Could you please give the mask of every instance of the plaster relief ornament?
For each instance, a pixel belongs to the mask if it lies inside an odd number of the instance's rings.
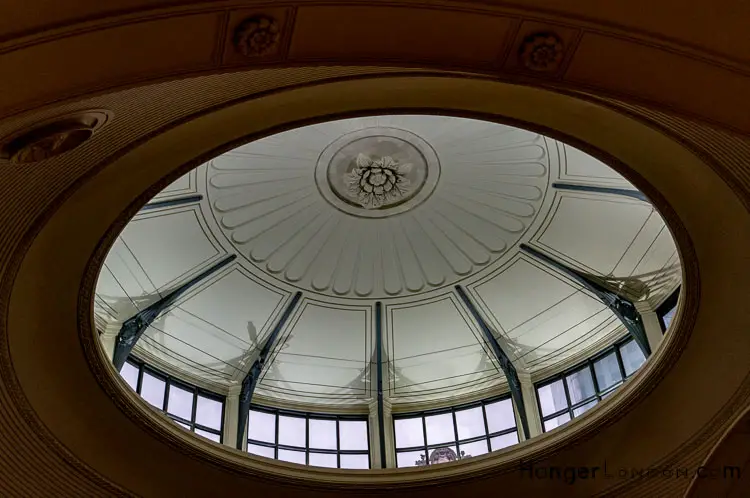
[[[361,153],[356,158],[357,167],[349,173],[344,175],[344,180],[349,196],[366,209],[377,209],[386,204],[397,202],[410,193],[413,189],[410,181],[406,176],[411,170],[412,164],[408,163],[400,164],[389,156],[384,156],[378,159],[373,159]]]
[[[525,67],[533,71],[544,72],[548,72],[555,71],[558,67],[563,58],[564,48],[562,41],[557,35],[550,33],[537,33],[526,38],[522,44],[520,50],[520,58]]]
[[[278,22],[273,18],[266,16],[256,16],[247,19],[238,26],[235,31],[235,46],[244,56],[251,57],[263,56],[273,51],[280,39],[280,28]]]

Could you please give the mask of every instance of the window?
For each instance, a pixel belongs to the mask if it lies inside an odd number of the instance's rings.
[[[660,322],[663,332],[667,331],[676,313],[680,290],[680,288],[678,288],[659,307],[656,312]]]
[[[299,464],[323,467],[353,469],[370,469],[368,421],[366,417],[328,415],[278,410],[257,406],[250,408],[248,420],[248,452],[253,454]]]
[[[199,435],[218,443],[222,442],[224,411],[224,398],[220,396],[181,382],[130,357],[125,363],[120,373],[124,380],[146,401],[157,409],[163,412],[178,425]]]
[[[397,467],[406,467],[431,465],[480,455],[519,443],[513,404],[509,396],[501,399],[483,401],[478,403],[436,411],[424,412],[414,414],[394,415],[394,426]]]
[[[543,430],[546,432],[566,423],[594,407],[601,400],[607,397],[642,365],[646,358],[634,340],[630,339],[615,345],[582,364],[537,385],[536,389],[538,403],[542,419]]]

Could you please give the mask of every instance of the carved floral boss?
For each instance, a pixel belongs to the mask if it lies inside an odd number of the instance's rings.
[[[397,202],[409,194],[413,189],[410,180],[405,176],[410,172],[412,165],[408,163],[400,164],[389,156],[384,156],[378,159],[374,159],[360,153],[356,160],[357,166],[349,173],[344,175],[344,182],[347,187],[348,194],[366,209],[377,209],[386,204]]]

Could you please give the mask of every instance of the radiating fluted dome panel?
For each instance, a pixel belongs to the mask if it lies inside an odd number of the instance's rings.
[[[550,181],[550,149],[544,137],[531,132],[489,122],[442,116],[385,116],[338,120],[281,133],[253,142],[216,158],[204,166],[209,204],[217,223],[237,251],[260,270],[297,287],[328,295],[368,298],[414,294],[446,286],[502,258],[516,245],[537,217]]]

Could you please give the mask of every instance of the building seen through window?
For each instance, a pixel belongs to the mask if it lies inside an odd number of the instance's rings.
[[[502,398],[443,410],[413,414],[394,415],[394,426],[397,467],[405,467],[431,465],[480,455],[515,444],[519,441],[513,404],[509,396]]]

